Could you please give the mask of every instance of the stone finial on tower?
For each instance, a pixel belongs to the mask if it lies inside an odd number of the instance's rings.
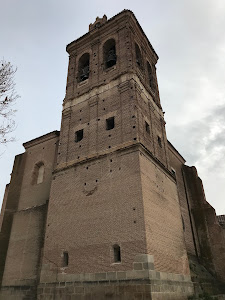
[[[107,22],[107,17],[105,14],[102,18],[96,17],[96,21],[92,24],[92,22],[89,26],[89,31],[90,31],[92,30],[100,27]]]

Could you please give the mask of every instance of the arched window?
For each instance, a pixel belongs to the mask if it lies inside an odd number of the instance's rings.
[[[114,258],[114,262],[121,262],[121,255],[120,246],[116,244],[116,245],[113,246]]]
[[[32,184],[39,184],[43,182],[44,178],[44,170],[45,172],[44,163],[42,162],[40,162],[35,165],[32,177]]]
[[[155,90],[155,85],[154,74],[152,70],[152,68],[148,61],[147,62],[147,66],[148,78],[150,87],[154,92]]]
[[[82,55],[79,60],[78,69],[78,82],[84,81],[85,80],[89,78],[89,69],[90,57],[89,53],[86,53]]]
[[[135,49],[136,57],[136,61],[137,65],[141,68],[143,67],[142,58],[141,52],[139,47],[135,42]]]
[[[117,59],[116,52],[115,40],[113,39],[108,39],[110,40],[106,41],[103,47],[103,51],[104,61],[105,68],[109,68],[116,64]]]
[[[38,184],[39,184],[43,182],[44,174],[44,164],[43,164],[41,165],[40,166],[38,170],[37,183]]]

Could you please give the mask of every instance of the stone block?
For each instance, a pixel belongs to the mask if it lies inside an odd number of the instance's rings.
[[[104,280],[106,280],[106,274],[108,273],[95,273],[95,280],[99,281]]]
[[[83,299],[88,300],[94,299],[92,297],[92,294],[91,293],[87,293],[85,294]]]
[[[151,284],[146,284],[144,285],[145,287],[145,291],[146,293],[150,293],[151,291]]]
[[[174,279],[173,273],[167,273],[167,279],[173,281]]]
[[[88,273],[81,273],[80,276],[80,281],[89,281],[90,279],[90,274]]]
[[[75,288],[74,292],[75,290],[75,294],[84,294],[85,289],[83,289],[85,288],[81,286],[79,287],[75,287]]]
[[[144,279],[149,278],[149,271],[147,270],[135,270],[133,271],[134,277],[132,278],[136,278],[138,279],[142,278]]]
[[[71,295],[71,300],[83,300],[84,298],[82,294],[74,294],[76,295]],[[59,300],[63,299],[64,298],[59,298]],[[91,297],[90,299],[92,299]]]
[[[55,281],[55,276],[53,279],[52,276],[45,275],[44,274],[43,279],[45,283],[50,283]]]
[[[161,291],[160,290],[160,285],[156,284],[154,284],[151,286],[151,290],[153,293]]]
[[[152,270],[150,270],[149,273],[149,278],[152,279],[156,279],[156,271]]]
[[[64,282],[65,280],[65,275],[67,274],[63,274],[59,273],[57,276],[57,280],[60,282]]]
[[[66,281],[71,281],[72,282],[76,281],[80,281],[80,274],[66,274]]]
[[[172,275],[173,281],[178,281],[178,277],[176,273],[175,275],[174,272]]]
[[[107,272],[107,279],[110,280],[116,280],[117,278],[117,273],[115,272]]]
[[[178,275],[178,281],[184,281],[184,275],[180,274],[176,274]]]
[[[134,270],[130,270],[126,272],[127,279],[133,279],[135,275],[134,271],[135,272]]]
[[[189,275],[183,275],[184,277],[184,281],[191,281],[191,276]]]
[[[70,294],[74,293],[74,286],[70,285],[72,286],[67,286],[66,291],[68,291],[66,292]]]
[[[161,272],[156,271],[156,279],[161,279]]]
[[[155,268],[154,267],[154,263],[150,262],[146,263],[143,263],[143,269],[145,269],[154,270]]]
[[[143,264],[141,263],[133,263],[133,269],[136,270],[143,270]]]
[[[144,295],[145,291],[145,286],[142,284],[138,284],[140,285],[136,285],[136,291],[139,292],[143,293]]]
[[[49,264],[42,264],[42,270],[49,270],[50,268],[49,269]]]
[[[122,279],[126,279],[126,272],[122,271],[118,271],[117,274],[117,278],[118,280]]]
[[[95,281],[95,273],[89,273],[89,281]]]
[[[134,262],[140,262],[144,263],[145,262],[149,262],[154,263],[154,259],[153,255],[145,254],[139,254],[135,256]]]
[[[163,280],[167,280],[168,278],[167,273],[165,272],[160,272],[160,279]]]
[[[44,287],[44,293],[47,294],[51,293],[51,288],[46,287],[45,289]]]
[[[37,295],[39,295],[43,294],[43,288],[38,288],[37,291]]]
[[[132,299],[137,300],[143,300],[143,294],[141,293],[134,293],[134,298]]]

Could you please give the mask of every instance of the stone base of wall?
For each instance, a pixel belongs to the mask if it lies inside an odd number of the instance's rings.
[[[41,281],[38,287],[38,300],[47,299],[45,300],[56,299],[69,299],[67,300],[78,299],[98,300],[105,299],[130,300],[135,299],[170,300],[183,300],[188,299],[188,296],[193,295],[194,290],[190,275],[185,275],[161,272],[154,270],[154,260],[153,256],[145,254],[140,254],[135,257],[132,270],[96,273],[70,274],[65,273],[67,270],[59,269],[57,270],[57,274],[47,265],[43,265],[41,275]]]
[[[189,275],[176,274],[161,272],[154,270],[154,261],[153,256],[145,254],[141,254],[136,256],[133,266],[133,270],[109,272],[95,273],[71,274],[65,273],[65,269],[50,270],[48,265],[44,265],[42,268],[40,285],[38,285],[37,292],[28,285],[23,287],[15,286],[3,286],[0,295],[0,300],[26,300],[30,299],[47,300],[99,300],[103,299],[118,300],[135,300],[140,299],[145,300],[149,299],[156,300],[187,300],[189,296],[193,295],[194,291],[193,284]]]
[[[193,290],[191,282],[180,282],[165,280],[154,280],[138,279],[136,280],[100,281],[86,282],[66,282],[41,284],[38,289],[38,300],[46,299],[47,300],[59,299],[78,300],[97,300],[110,299],[125,300],[150,299],[154,300],[158,299],[163,300],[183,300],[188,299],[188,295],[191,295]]]
[[[215,295],[224,294],[225,292],[225,283],[220,281],[219,279],[215,277],[201,264],[200,263],[195,256],[191,255],[189,255],[189,261],[191,273],[191,279],[193,283],[194,287],[194,294],[199,295],[206,293],[210,295]]]
[[[0,300],[36,300],[37,298],[37,287],[35,286],[30,286],[27,285],[23,286],[5,286],[1,287],[0,294]]]

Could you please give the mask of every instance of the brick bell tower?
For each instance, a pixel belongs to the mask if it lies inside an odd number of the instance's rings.
[[[57,166],[54,171],[49,203],[40,284],[40,288],[49,284],[54,289],[54,295],[70,296],[69,287],[73,286],[74,291],[83,299],[136,299],[136,294],[142,295],[143,299],[158,299],[160,293],[162,299],[186,299],[192,292],[187,256],[184,241],[181,216],[175,178],[171,171],[168,156],[168,149],[163,111],[161,107],[155,67],[158,57],[132,12],[125,10],[107,21],[107,17],[97,18],[94,24],[90,24],[89,32],[68,45],[69,61],[66,94],[63,104],[62,121]]]

